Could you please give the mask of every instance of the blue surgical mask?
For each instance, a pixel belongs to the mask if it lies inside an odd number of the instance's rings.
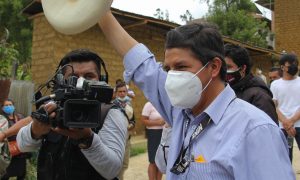
[[[9,115],[13,114],[14,110],[15,112],[15,107],[12,105],[7,105],[9,106],[4,106],[3,109],[4,113],[8,114]]]

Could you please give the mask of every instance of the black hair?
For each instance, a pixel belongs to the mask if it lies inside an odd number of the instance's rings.
[[[269,71],[270,72],[276,72],[277,71],[281,77],[282,75],[282,71],[280,67],[271,67]]]
[[[2,107],[4,106],[4,102],[7,101],[12,102],[13,106],[14,105],[14,101],[12,99],[8,98],[7,98],[3,100],[1,104],[1,108]]]
[[[76,49],[66,54],[61,60],[58,67],[63,67],[63,66],[72,62],[88,62],[92,61],[96,64],[97,68],[96,70],[99,78],[99,80],[103,80],[107,82],[108,82],[108,76],[105,65],[103,59],[94,52],[88,49]],[[101,76],[101,64],[104,69],[106,74],[105,78]],[[63,69],[63,74],[65,73],[65,69]]]
[[[224,45],[221,34],[218,31],[217,26],[207,23],[193,23],[178,27],[168,32],[166,39],[165,49],[176,48],[187,48],[191,50],[196,57],[196,58],[200,60],[203,65],[207,64],[208,62],[212,60],[216,57],[219,57],[222,61],[222,66],[220,72],[220,76],[222,80],[225,80],[226,70],[226,64],[224,60]]]
[[[116,81],[116,85],[120,84],[121,83],[125,83],[124,80],[120,79],[117,79]]]
[[[7,101],[12,102],[13,106],[15,104],[13,100],[9,98],[5,98],[2,102],[1,105],[1,109],[0,114],[4,116],[5,116],[6,119],[9,119],[8,115],[5,113],[4,112],[2,109],[4,105],[4,102]]]
[[[251,72],[252,64],[253,66],[252,61],[247,50],[239,45],[227,44],[224,46],[225,50],[225,57],[231,58],[235,64],[239,67],[246,65],[246,72],[245,70],[246,75],[250,73]]]
[[[285,65],[286,62],[290,63],[288,64],[293,64],[298,65],[298,59],[296,55],[295,54],[287,53],[289,54],[284,54],[280,57],[279,62],[280,65]]]
[[[116,91],[117,93],[118,89],[118,88],[125,87],[126,87],[126,83],[123,81],[124,82],[120,82],[116,84],[115,92]]]

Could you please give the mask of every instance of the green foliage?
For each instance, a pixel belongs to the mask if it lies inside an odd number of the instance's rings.
[[[28,18],[21,13],[21,10],[32,0],[1,0],[0,3],[0,66],[0,77],[8,78],[12,77],[12,68],[15,64],[17,74],[16,79],[23,80],[30,80],[31,78],[29,71],[31,56],[32,27],[32,25]]]
[[[14,48],[16,46],[5,43],[0,43],[0,77],[4,78],[8,78],[12,77],[12,67],[15,62],[17,65],[17,75],[16,79],[21,80],[31,80],[31,76],[29,70],[29,63],[24,63],[18,66],[19,62],[18,60],[20,56],[20,55],[19,51]]]
[[[266,22],[256,19],[251,15],[255,13],[255,5],[249,0],[214,0],[213,4],[209,6],[209,11],[206,17],[207,22],[212,22],[218,25],[223,35],[228,36],[241,41],[249,43],[256,46],[267,47],[267,43],[266,38],[268,31],[268,27],[267,29]]]
[[[11,77],[11,70],[13,61],[17,60],[18,56],[19,56],[19,52],[11,46],[6,45],[2,44],[1,46],[0,44],[0,77],[8,78]]]
[[[9,38],[7,42],[11,44],[14,44],[14,47],[19,53],[18,61],[22,64],[30,61],[31,51],[32,29],[32,24],[25,15],[21,13],[21,10],[32,0],[1,0],[0,3],[0,29],[2,29],[7,28],[9,32]]]
[[[37,178],[37,158],[38,154],[37,152],[33,152],[32,155],[32,157],[28,160],[27,161],[27,165],[26,178],[24,179],[29,180],[36,180]]]

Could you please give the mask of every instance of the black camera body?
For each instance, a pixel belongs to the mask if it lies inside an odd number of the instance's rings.
[[[46,102],[51,99],[56,103],[57,107],[56,111],[56,116],[54,119],[50,119],[47,112],[42,108],[39,109],[31,114],[36,119],[44,123],[50,123],[53,127],[68,128],[95,128],[99,126],[101,118],[101,103],[110,103],[113,95],[113,88],[103,81],[87,80],[73,76],[69,77],[68,79],[64,79],[63,74],[57,74],[55,79],[53,82],[53,90],[51,95],[44,97],[40,98],[36,103]]]

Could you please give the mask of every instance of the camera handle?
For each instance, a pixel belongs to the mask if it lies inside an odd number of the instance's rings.
[[[41,107],[36,111],[31,113],[31,117],[42,123],[49,124],[51,124],[52,127],[62,126],[63,128],[62,124],[59,124],[59,122],[64,122],[62,121],[63,115],[63,108],[59,106],[55,111],[56,115],[55,118],[50,118],[48,112],[42,107]]]
[[[49,115],[47,111],[42,107],[41,106],[38,110],[31,113],[31,117],[39,121],[39,122],[48,124],[49,122]]]

